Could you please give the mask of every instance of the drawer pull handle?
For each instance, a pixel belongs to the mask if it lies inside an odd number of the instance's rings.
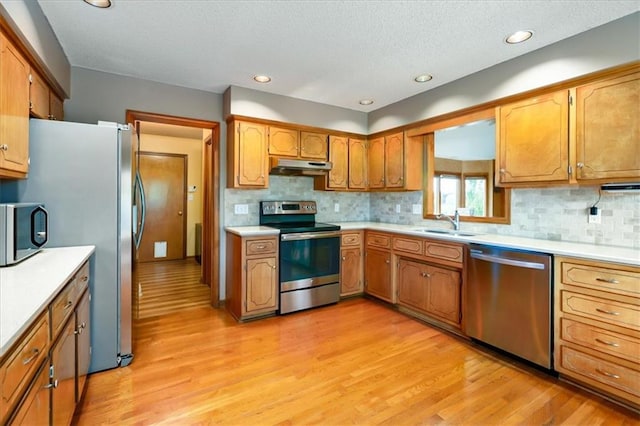
[[[615,279],[609,279],[597,277],[596,280],[596,281],[603,282],[611,284],[619,284],[619,281]]]
[[[607,341],[602,340],[598,338],[595,338],[595,342],[596,341],[602,344],[609,346],[615,347],[619,347],[620,346],[618,343]]]
[[[423,272],[422,271],[421,276],[426,278],[430,278],[430,274],[426,273],[427,272]]]
[[[266,247],[263,245],[259,245],[255,248],[259,249],[263,249]]]
[[[619,379],[620,377],[619,375],[611,373],[608,372],[597,368],[596,371],[601,374],[608,377],[615,379]]]
[[[621,314],[618,312],[605,310],[600,308],[596,308],[596,311],[609,315],[617,316]]]
[[[86,275],[82,277],[81,280],[81,281],[86,282],[88,281],[88,275],[87,277]]]
[[[69,308],[73,305],[73,301],[70,300],[69,299],[64,307],[64,309],[68,309]]]
[[[40,351],[38,348],[35,348],[30,351],[31,355],[31,356],[23,360],[23,365],[27,365],[28,364],[32,361],[39,355]]]

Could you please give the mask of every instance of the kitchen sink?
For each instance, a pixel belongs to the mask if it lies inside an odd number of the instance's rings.
[[[439,234],[457,236],[475,236],[479,234],[477,233],[470,232],[466,231],[445,229],[435,229],[423,228],[419,228],[414,230],[417,231],[427,233]]]

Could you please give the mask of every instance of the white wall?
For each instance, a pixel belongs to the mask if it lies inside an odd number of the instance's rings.
[[[225,116],[231,114],[279,121],[361,134],[367,134],[367,113],[293,98],[230,85],[224,95],[225,108]]]
[[[369,123],[368,133],[373,133],[419,121],[533,89],[640,59],[640,12],[628,16],[519,57],[494,66],[469,76],[371,112],[368,117]]]
[[[16,25],[12,29],[33,51],[42,61],[44,66],[48,68],[52,75],[68,96],[71,83],[70,66],[66,56],[38,3],[34,0],[29,1],[23,0],[0,0],[0,14]]]

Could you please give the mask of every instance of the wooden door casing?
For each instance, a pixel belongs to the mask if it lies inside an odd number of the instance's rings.
[[[147,210],[145,229],[139,249],[139,262],[145,262],[150,261],[184,259],[186,255],[186,193],[187,171],[187,156],[179,154],[139,152],[140,172],[145,189]],[[166,257],[154,257],[154,242],[166,242]]]

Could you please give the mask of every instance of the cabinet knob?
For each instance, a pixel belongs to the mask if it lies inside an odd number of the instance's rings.
[[[390,264],[390,260],[386,259],[388,260],[385,260],[385,262],[386,264]]]
[[[272,269],[276,269],[276,265],[274,265],[273,264]]]
[[[498,171],[502,174],[506,173],[506,169],[502,168]]]
[[[345,261],[346,259],[346,257],[344,256],[342,256],[342,260]]]
[[[431,275],[425,272],[422,272],[421,275],[422,277],[429,278],[430,276]]]
[[[53,388],[54,389],[58,387],[58,380],[54,380],[52,383],[44,386],[45,389],[49,389]]]
[[[178,211],[178,215],[181,216],[183,215],[183,212],[182,211]]]
[[[0,150],[4,151],[8,151],[9,148],[7,144],[3,144],[1,145],[0,146]]]
[[[578,162],[577,165],[578,168],[582,168],[584,167],[584,163]]]

